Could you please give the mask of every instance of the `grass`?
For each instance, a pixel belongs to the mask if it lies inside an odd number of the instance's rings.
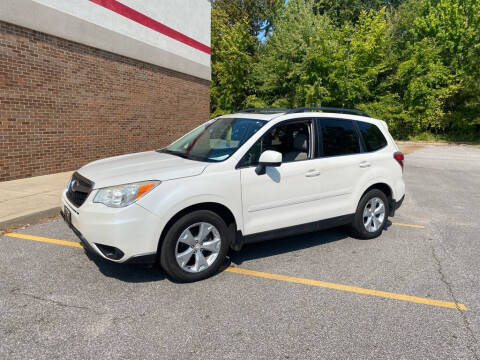
[[[442,142],[464,143],[473,144],[480,144],[480,134],[472,133],[468,134],[462,133],[464,134],[433,134],[428,132],[424,132],[407,138],[409,139],[407,140],[414,141]]]

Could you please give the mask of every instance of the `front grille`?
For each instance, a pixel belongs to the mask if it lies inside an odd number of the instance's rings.
[[[73,173],[67,192],[67,197],[70,202],[77,207],[80,207],[85,201],[93,188],[94,183],[77,173]]]

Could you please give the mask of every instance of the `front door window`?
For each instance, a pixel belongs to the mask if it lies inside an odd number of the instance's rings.
[[[284,163],[306,160],[311,158],[311,125],[310,121],[295,121],[277,125],[265,133],[250,149],[243,157],[239,165],[241,167],[258,166],[258,161],[262,153],[267,150],[273,150],[281,153]]]

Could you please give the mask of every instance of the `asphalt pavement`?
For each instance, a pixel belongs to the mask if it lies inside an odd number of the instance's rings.
[[[13,234],[0,236],[0,359],[338,359],[480,359],[480,209],[480,148],[467,146],[427,146],[407,155],[405,176],[408,197],[382,236],[373,240],[355,240],[339,229],[281,239],[245,247],[241,252],[231,254],[225,265],[226,269],[210,279],[191,284],[180,284],[170,281],[160,270],[141,266],[113,264],[86,254],[83,249],[72,245],[79,242],[71,230],[59,219],[15,230]],[[33,238],[22,238],[14,234],[30,234]]]

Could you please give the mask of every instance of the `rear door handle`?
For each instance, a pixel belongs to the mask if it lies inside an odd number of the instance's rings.
[[[359,166],[361,167],[359,168],[367,168],[371,166],[371,165],[368,161],[364,161],[362,162],[361,162]]]
[[[320,175],[321,173],[320,171],[314,170],[310,170],[304,175],[307,177],[316,177]]]

